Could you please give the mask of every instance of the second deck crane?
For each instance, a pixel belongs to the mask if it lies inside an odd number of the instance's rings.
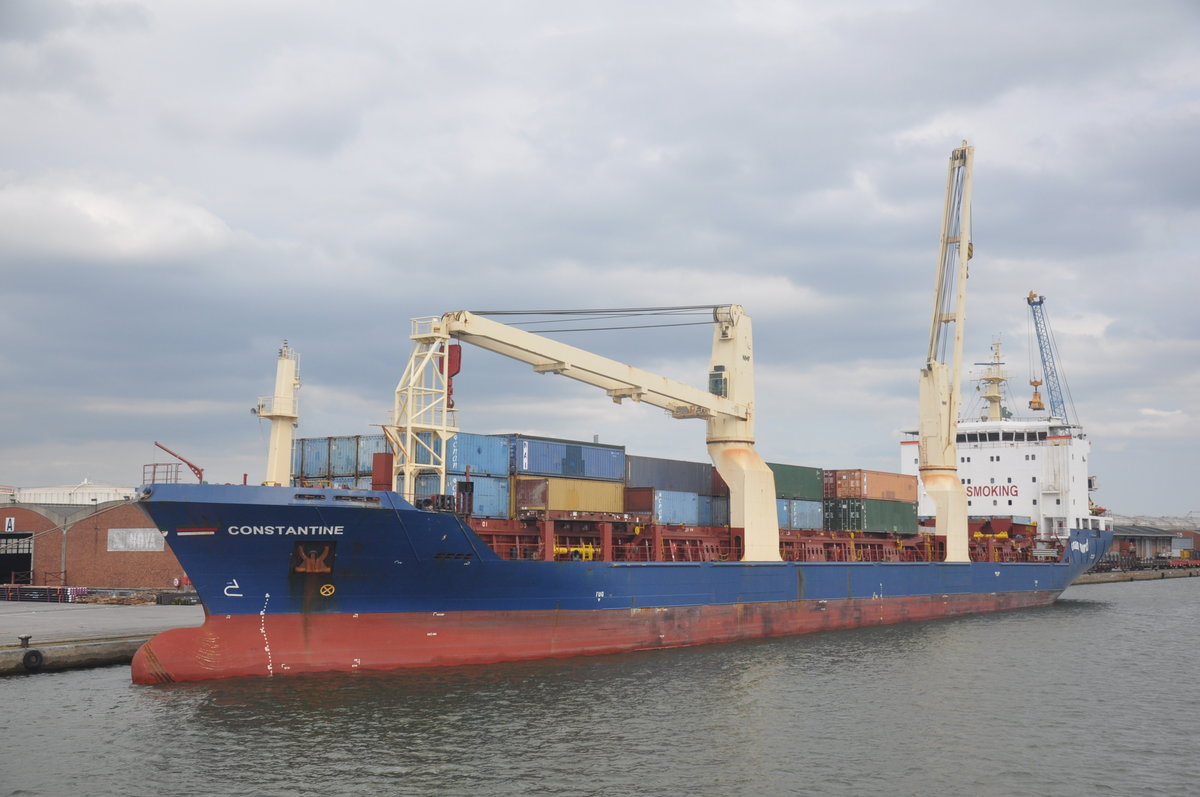
[[[936,534],[946,536],[946,562],[969,562],[966,491],[957,474],[957,429],[959,408],[968,262],[972,254],[970,231],[971,176],[973,163],[973,148],[964,143],[952,151],[949,163],[933,314],[926,365],[921,371],[919,386],[919,472],[924,487],[936,506]],[[947,352],[948,339],[947,326],[954,326],[951,350]]]

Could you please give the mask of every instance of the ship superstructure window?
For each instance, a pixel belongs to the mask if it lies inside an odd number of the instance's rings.
[[[1010,432],[1002,432],[1002,441],[1014,441],[1014,433]]]

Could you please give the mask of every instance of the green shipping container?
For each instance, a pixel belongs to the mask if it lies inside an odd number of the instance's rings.
[[[823,510],[824,531],[860,531],[880,533],[918,534],[917,507],[916,503],[870,499],[825,499]]]
[[[823,469],[783,464],[767,463],[775,476],[776,498],[783,498],[797,500],[821,500],[823,496]]]

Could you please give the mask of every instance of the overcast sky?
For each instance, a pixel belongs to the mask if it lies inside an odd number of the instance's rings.
[[[377,433],[410,350],[410,319],[458,309],[553,309],[740,303],[755,320],[759,448],[768,460],[833,468],[899,469],[900,431],[916,426],[917,373],[925,357],[948,153],[965,138],[976,148],[967,359],[986,360],[993,337],[1002,338],[1019,415],[1030,396],[1028,291],[1043,294],[1077,416],[1092,440],[1097,502],[1121,514],[1183,514],[1200,508],[1195,486],[1200,435],[1200,4],[1184,2],[523,2],[91,2],[0,0],[0,483],[33,487],[91,480],[135,486],[146,462],[167,461],[156,440],[203,466],[212,481],[262,480],[268,428],[248,411],[273,385],[276,351],[285,337],[301,355],[301,437]],[[473,432],[521,432],[624,444],[630,453],[704,460],[703,426],[647,407],[611,404],[599,391],[470,349],[456,387],[460,427]],[[711,333],[706,327],[570,335],[570,342],[703,387]]]

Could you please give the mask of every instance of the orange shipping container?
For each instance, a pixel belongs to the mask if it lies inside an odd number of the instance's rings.
[[[624,501],[624,483],[589,479],[577,479],[554,477],[514,477],[514,489],[510,491],[514,502],[514,515],[522,510],[568,511],[588,512],[621,513],[625,512]]]
[[[866,470],[837,470],[836,475],[836,498],[857,498],[898,501],[914,503],[918,500],[917,476]]]

